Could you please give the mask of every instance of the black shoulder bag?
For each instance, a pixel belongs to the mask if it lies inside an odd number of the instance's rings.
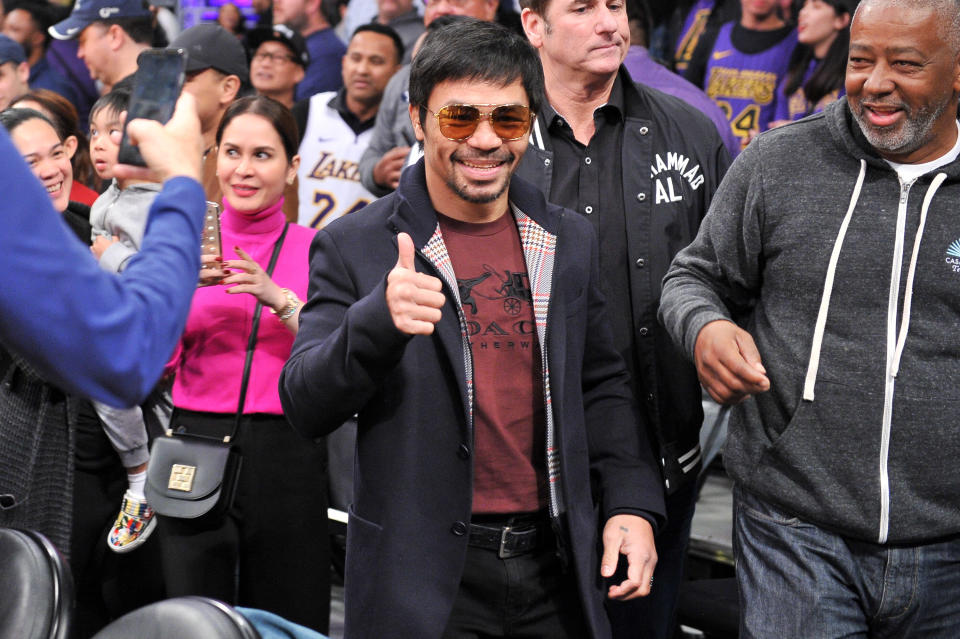
[[[213,517],[224,515],[231,507],[235,496],[242,462],[241,452],[234,446],[240,427],[263,304],[258,302],[253,313],[252,328],[248,343],[236,415],[192,411],[175,408],[165,435],[153,441],[147,473],[145,492],[148,504],[159,514],[170,517],[193,519],[206,515]],[[289,224],[287,224],[276,242],[266,274],[272,276]]]

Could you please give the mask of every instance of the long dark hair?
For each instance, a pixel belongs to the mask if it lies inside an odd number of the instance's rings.
[[[809,79],[802,86],[806,100],[811,105],[811,109],[826,95],[843,87],[844,83],[850,37],[850,21],[847,26],[838,32],[827,53],[817,66]],[[798,43],[792,52],[784,92],[787,98],[800,88],[807,70],[814,57],[814,49],[809,45]],[[836,15],[840,16],[846,13],[852,18],[852,12],[845,0],[822,0],[833,8]]]
[[[248,114],[258,115],[269,121],[278,134],[282,142],[287,160],[289,164],[297,154],[299,143],[299,134],[295,118],[287,107],[276,101],[266,96],[251,96],[236,100],[228,107],[223,116],[216,133],[216,144],[220,144],[223,133],[228,124],[239,115]]]

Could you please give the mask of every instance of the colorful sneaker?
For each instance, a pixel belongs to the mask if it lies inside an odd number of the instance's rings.
[[[126,553],[141,545],[150,535],[155,527],[156,523],[153,510],[145,500],[138,500],[128,490],[123,497],[121,510],[108,536],[107,542],[110,549],[118,553]]]

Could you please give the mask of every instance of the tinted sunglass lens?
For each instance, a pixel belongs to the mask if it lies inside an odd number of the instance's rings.
[[[509,140],[517,139],[523,136],[528,130],[530,123],[529,108],[518,105],[503,105],[495,108],[492,113],[492,121],[494,130],[502,139]]]
[[[468,105],[449,105],[442,108],[437,114],[440,131],[443,136],[455,140],[462,140],[471,136],[475,131],[478,125],[480,117],[480,111],[475,107]]]

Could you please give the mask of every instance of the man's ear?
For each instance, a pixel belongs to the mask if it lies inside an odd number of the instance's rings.
[[[16,72],[19,80],[26,88],[28,85],[30,73],[30,68],[27,62],[23,62],[16,66]]]
[[[420,107],[411,103],[408,107],[409,115],[417,141],[423,142],[424,138],[424,134],[420,119]]]
[[[525,33],[532,46],[538,49],[543,46],[543,37],[545,22],[541,16],[528,8],[524,8],[521,13],[521,22]]]
[[[220,105],[228,105],[236,99],[242,83],[237,75],[226,75],[221,82],[221,90]]]
[[[296,65],[296,70],[294,74],[295,84],[299,84],[303,80],[305,76],[305,71],[303,67],[299,65]]]
[[[118,24],[113,24],[108,27],[109,47],[114,51],[118,51],[123,45],[128,37],[125,31]]]

